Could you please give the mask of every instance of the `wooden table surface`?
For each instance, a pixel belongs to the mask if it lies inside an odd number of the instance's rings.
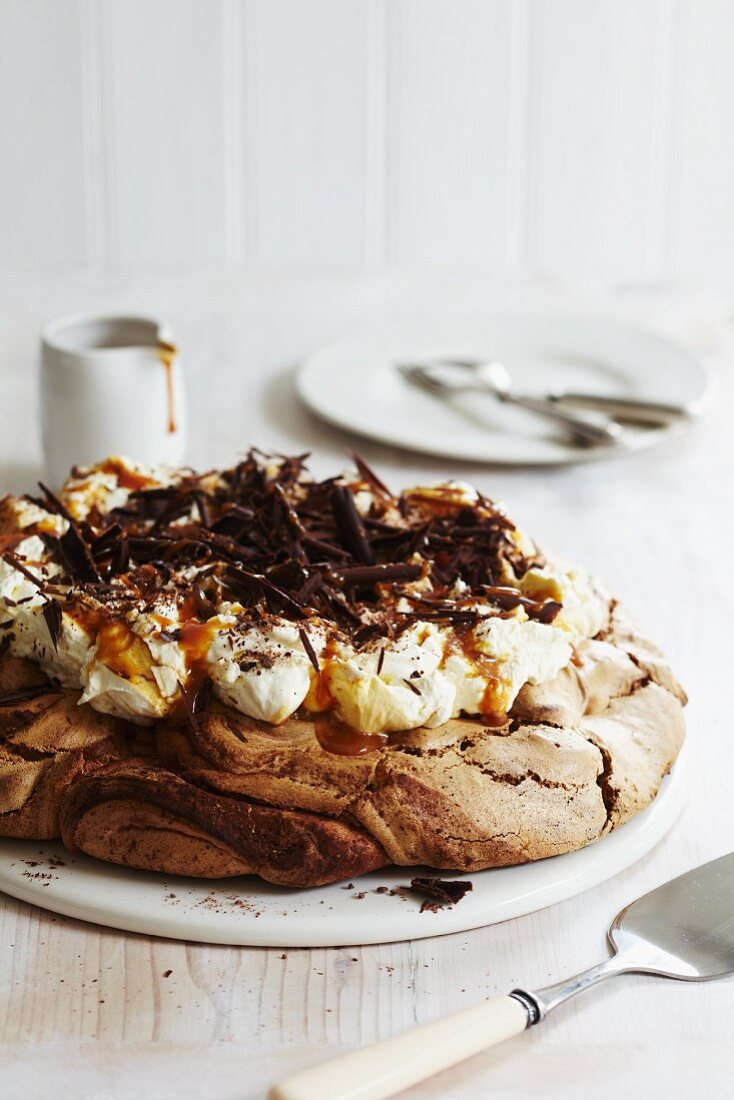
[[[676,287],[565,288],[548,281],[502,284],[476,273],[401,272],[371,275],[337,272],[248,277],[190,272],[105,274],[37,271],[0,276],[0,448],[4,488],[28,489],[39,475],[35,369],[37,331],[42,320],[71,311],[138,310],[167,316],[182,345],[192,408],[191,461],[199,465],[228,464],[251,443],[276,449],[312,449],[317,473],[339,470],[352,439],[320,424],[299,407],[290,386],[294,363],[320,340],[363,326],[438,312],[456,315],[505,306],[610,314],[684,337],[720,369],[718,397],[702,423],[655,450],[589,466],[543,471],[478,468],[406,456],[388,448],[361,444],[364,455],[394,484],[448,473],[474,480],[485,493],[508,501],[512,515],[546,545],[602,575],[652,636],[664,644],[690,694],[689,730],[695,773],[686,810],[667,838],[636,866],[592,891],[524,918],[465,934],[361,949],[247,949],[182,943],[97,928],[0,896],[0,1094],[4,1097],[160,1098],[179,1097],[255,1100],[282,1074],[471,1004],[521,983],[533,988],[579,970],[604,957],[606,924],[623,904],[674,874],[734,847],[731,782],[734,736],[728,711],[734,617],[731,548],[734,543],[734,432],[732,425],[734,314],[726,299]],[[550,1022],[405,1094],[416,1100],[462,1100],[482,1096],[514,1098],[730,1097],[734,982],[692,985],[628,976],[560,1009]]]

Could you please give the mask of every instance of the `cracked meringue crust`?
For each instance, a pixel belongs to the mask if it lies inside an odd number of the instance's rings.
[[[568,852],[594,842],[644,808],[654,799],[683,742],[683,695],[658,651],[639,635],[617,606],[611,605],[608,625],[598,638],[579,645],[577,660],[549,684],[522,689],[507,725],[494,730],[473,719],[453,719],[439,728],[409,731],[362,755],[342,755],[323,751],[311,719],[294,719],[272,728],[215,703],[198,717],[198,728],[163,723],[156,729],[155,767],[134,760],[117,762],[76,781],[62,798],[61,827],[65,844],[101,858],[148,869],[216,878],[253,872],[272,882],[303,887],[346,878],[388,864],[471,871],[526,862]]]
[[[62,835],[66,847],[125,866],[207,878],[253,875],[288,887],[308,887],[349,878],[389,864],[466,871],[505,866],[561,854],[591,844],[652,802],[682,745],[684,695],[661,653],[637,631],[619,606],[594,586],[594,629],[567,629],[572,657],[538,683],[525,678],[506,714],[454,715],[437,725],[390,731],[344,727],[340,711],[319,709],[318,683],[307,700],[276,725],[232,706],[227,695],[182,692],[184,706],[143,727],[90,706],[78,690],[49,681],[37,662],[13,655],[10,641],[0,642],[0,835],[40,838]],[[526,553],[526,592],[540,628],[550,601],[553,617],[567,615],[559,582],[539,557],[530,562]],[[489,589],[500,610],[495,621],[513,621],[514,609],[501,606],[509,590],[494,576]],[[300,673],[325,659],[306,645],[298,666]],[[142,643],[136,633],[126,651],[137,676]],[[352,582],[359,585],[375,566],[350,565]],[[191,630],[207,632],[207,616]],[[377,675],[384,660],[375,651]],[[434,489],[443,508],[447,495]],[[305,629],[298,617],[291,632]]]

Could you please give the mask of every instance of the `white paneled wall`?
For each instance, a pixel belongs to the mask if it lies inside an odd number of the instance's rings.
[[[0,0],[0,263],[275,265],[447,262],[478,262],[496,269],[591,272],[626,280],[685,276],[734,283],[734,0]]]
[[[86,225],[89,214],[85,181],[86,164],[83,113],[82,22],[80,6],[67,0],[0,0],[0,259],[5,262],[56,260],[81,261],[89,255]]]
[[[251,73],[245,72],[244,99],[251,101],[251,124],[243,157],[253,159],[251,168],[253,216],[246,221],[252,227],[251,244],[254,256],[263,263],[354,262],[364,258],[367,164],[368,65],[368,4],[351,0],[258,0],[245,15],[243,46],[251,39]]]
[[[458,9],[448,0],[408,0],[390,6],[387,39],[387,189],[386,202],[388,259],[400,260],[504,260],[507,253],[507,213],[509,193],[517,184],[512,156],[513,141],[522,139],[523,119],[516,134],[509,125],[513,85],[511,44],[514,24],[524,21],[524,0],[514,4],[464,0]]]
[[[679,4],[625,0],[597,3],[579,0],[542,0],[534,9],[530,56],[532,141],[530,146],[527,245],[529,258],[542,267],[552,267],[562,261],[579,267],[595,257],[603,270],[655,274],[665,257],[667,244],[673,93],[671,74],[678,46],[675,35]]]

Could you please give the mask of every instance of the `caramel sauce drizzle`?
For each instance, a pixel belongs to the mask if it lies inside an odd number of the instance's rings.
[[[161,616],[154,616],[162,630],[175,632],[176,641],[183,654],[187,672],[186,689],[195,695],[202,688],[209,677],[208,652],[220,625],[209,621],[202,621],[194,617],[194,596],[187,596],[181,607],[182,622],[172,622]]]
[[[309,692],[308,700],[312,710],[319,712],[326,712],[333,709],[336,703],[330,689],[330,669],[335,656],[336,646],[334,639],[329,638],[327,643],[319,658],[319,670]]]
[[[150,678],[150,655],[147,647],[141,638],[135,634],[126,622],[117,618],[101,624],[96,637],[97,648],[96,659],[105,665],[118,675],[129,680],[138,677]]]
[[[167,429],[169,433],[175,432],[177,427],[175,419],[174,406],[174,391],[173,368],[177,353],[177,349],[174,345],[161,340],[157,347],[158,356],[166,372],[167,410],[168,425]]]
[[[198,690],[209,676],[207,656],[210,646],[215,636],[217,627],[210,622],[202,622],[194,620],[182,622],[178,629],[178,643],[183,652],[188,672],[187,687]]]
[[[118,459],[112,457],[107,459],[100,465],[100,469],[104,472],[115,476],[120,487],[132,491],[137,491],[156,486],[156,482],[145,475],[129,469]]]
[[[379,733],[366,734],[343,723],[331,715],[318,717],[315,723],[315,733],[320,746],[326,751],[334,754],[348,756],[360,756],[383,747],[388,743],[388,735]]]
[[[318,712],[315,718],[315,731],[318,742],[324,750],[338,755],[357,756],[377,750],[389,743],[389,735],[385,733],[367,734],[348,725],[340,720],[331,712],[337,704],[329,688],[329,669],[334,657],[334,645],[330,640],[320,658],[320,671],[312,688],[309,699]],[[499,662],[481,652],[469,630],[455,631],[454,637],[447,643],[446,658],[452,651],[466,658],[481,674],[487,682],[480,705],[480,715],[482,723],[491,728],[501,728],[509,722],[508,713],[498,703],[507,690],[507,683],[499,674]]]
[[[480,704],[480,714],[483,724],[493,728],[503,727],[509,720],[505,708],[498,705],[499,701],[506,692],[508,685],[499,673],[499,662],[480,651],[474,638],[469,630],[461,631],[455,628],[454,636],[447,644],[446,657],[453,651],[463,657],[478,670],[487,682]]]
[[[130,679],[142,676],[147,679],[151,678],[151,654],[145,643],[123,619],[104,620],[99,613],[91,610],[88,616],[75,614],[75,618],[92,633],[96,633],[97,659],[123,678]],[[177,643],[182,650],[188,673],[186,685],[188,689],[197,692],[208,678],[209,673],[207,657],[210,646],[217,632],[217,624],[190,619],[181,623],[174,623],[159,614],[153,617],[161,630],[175,630]],[[186,602],[181,610],[186,614]]]

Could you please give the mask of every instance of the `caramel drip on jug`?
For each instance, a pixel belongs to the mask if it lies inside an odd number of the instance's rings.
[[[159,358],[163,365],[166,372],[167,405],[168,425],[167,429],[170,434],[176,431],[176,425],[174,413],[173,368],[177,352],[176,347],[172,344],[160,340],[157,350]]]

